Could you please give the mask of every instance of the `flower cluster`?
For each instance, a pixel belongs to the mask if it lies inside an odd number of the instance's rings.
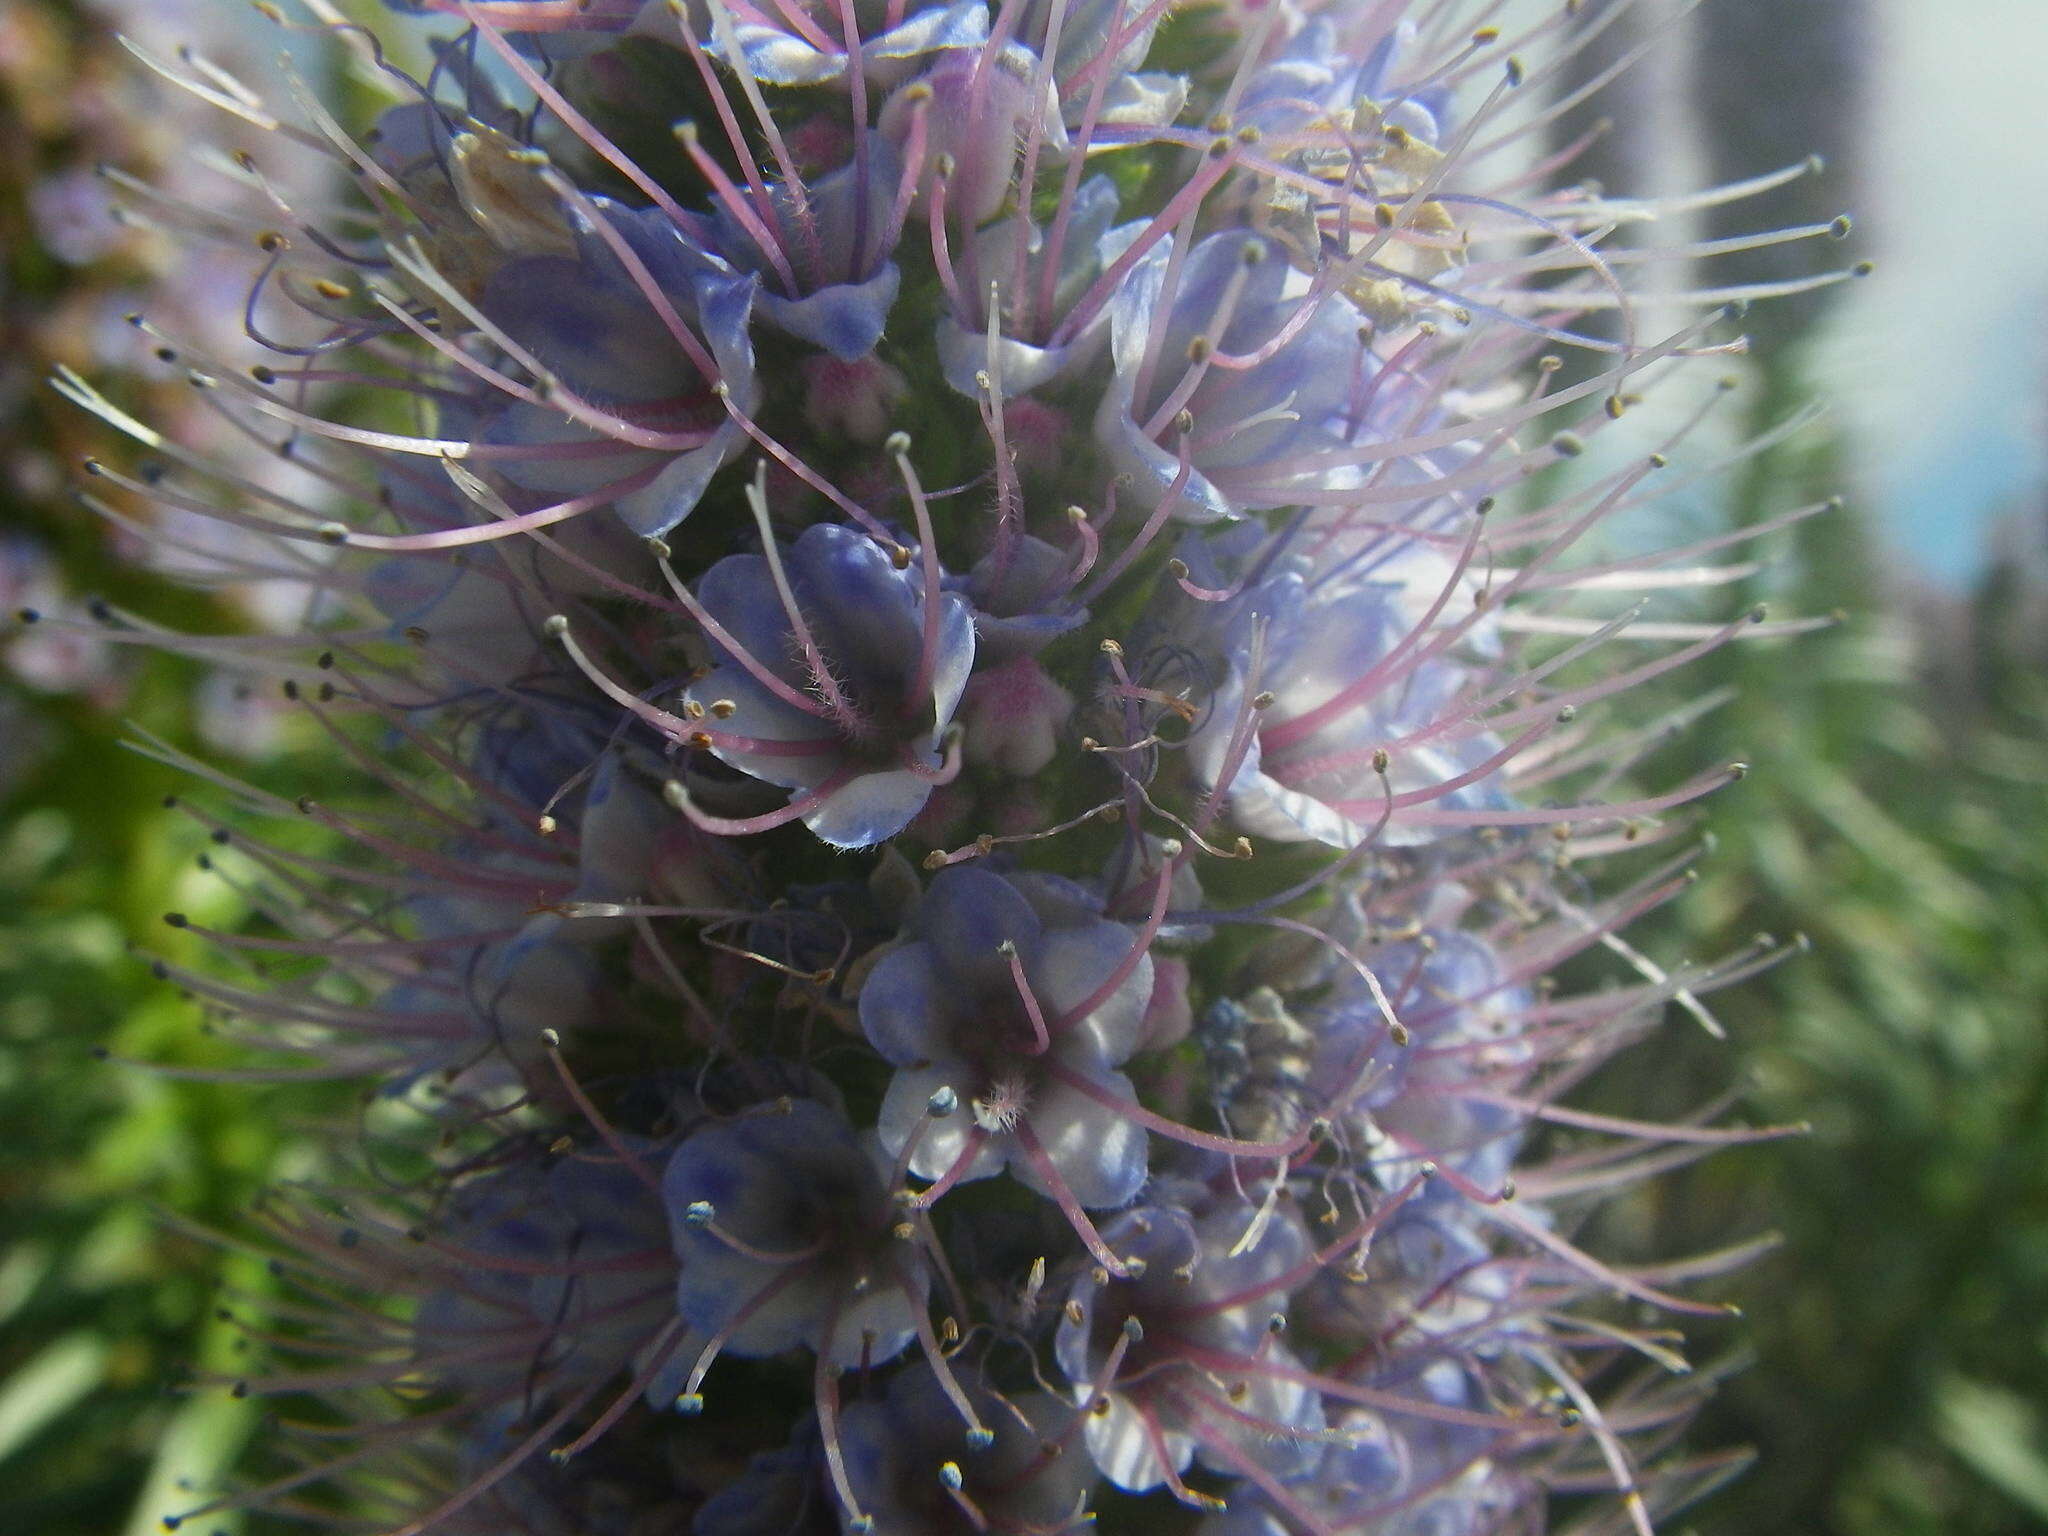
[[[193,238],[260,249],[245,357],[166,334],[201,398],[312,485],[291,497],[160,438],[74,377],[63,388],[151,450],[144,470],[94,463],[108,495],[215,518],[242,539],[241,564],[309,593],[310,632],[255,640],[151,634],[270,677],[370,778],[364,805],[296,804],[221,778],[193,803],[268,926],[207,935],[253,974],[165,968],[286,1075],[367,1079],[377,1177],[291,1197],[272,1214],[288,1290],[242,1390],[325,1396],[285,1476],[221,1498],[386,1532],[999,1533],[1184,1530],[1219,1536],[1539,1530],[1549,1494],[1609,1491],[1639,1528],[1721,1465],[1670,1449],[1696,1393],[1658,1315],[1719,1314],[1683,1291],[1732,1257],[1610,1268],[1571,1235],[1602,1194],[1757,1129],[1612,1118],[1558,1102],[1610,1053],[1774,953],[1667,972],[1618,933],[1685,884],[1684,808],[1739,765],[1625,799],[1612,786],[1669,733],[1602,731],[1601,702],[1750,629],[1599,608],[1632,585],[1713,587],[1725,545],[1599,556],[1588,534],[1649,500],[1697,412],[1646,444],[1619,425],[1650,386],[1685,399],[1692,364],[1741,350],[1706,304],[1673,335],[1645,337],[1620,276],[1688,252],[1607,248],[1658,208],[1547,185],[1571,151],[1541,144],[1586,29],[1566,2],[1515,39],[1454,4],[985,0],[424,0],[386,41],[312,0],[309,21],[387,103],[371,123],[271,101],[197,55],[166,72],[335,166],[355,190],[305,207],[245,162],[216,202],[155,209]],[[1554,980],[1580,954],[1626,968],[1580,994]]]

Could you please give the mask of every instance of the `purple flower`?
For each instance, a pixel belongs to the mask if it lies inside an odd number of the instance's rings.
[[[481,22],[509,35],[528,36],[582,33],[608,34],[626,31],[641,17],[665,11],[663,0],[477,0],[472,9]],[[394,9],[416,13],[461,14],[460,0],[386,0]]]
[[[1242,1483],[1231,1492],[1228,1511],[1208,1516],[1196,1529],[1197,1536],[1302,1536],[1309,1531],[1326,1528],[1421,1535],[1421,1530],[1399,1523],[1404,1446],[1382,1417],[1368,1410],[1354,1409],[1337,1415],[1330,1428],[1341,1438],[1322,1448],[1308,1471],[1268,1488]]]
[[[975,640],[969,607],[951,594],[924,591],[916,565],[901,570],[882,547],[861,533],[836,524],[817,524],[786,549],[726,557],[705,575],[696,593],[703,609],[722,628],[719,662],[684,694],[685,713],[702,723],[702,743],[722,761],[758,780],[799,791],[783,810],[730,829],[746,831],[798,818],[830,845],[847,848],[867,847],[900,833],[950,773],[940,751],[974,662]]]
[[[1591,1389],[1619,1357],[1670,1358],[1608,1299],[1711,1313],[1572,1246],[1583,1199],[1748,1130],[1646,1124],[1551,1103],[1666,1004],[1765,961],[1670,977],[1613,935],[1677,884],[1673,865],[1581,910],[1576,873],[1725,776],[1625,800],[1577,709],[1723,643],[1677,623],[1630,636],[1671,650],[1581,683],[1578,670],[1615,631],[1598,608],[1657,557],[1566,556],[1690,432],[1544,498],[1542,475],[1661,375],[1734,343],[1686,320],[1650,339],[1625,287],[1671,252],[1604,261],[1619,205],[1580,189],[1526,193],[1550,111],[1512,104],[1526,66],[1458,7],[1092,0],[395,0],[431,61],[313,8],[396,105],[373,128],[174,48],[158,67],[321,168],[317,193],[250,153],[217,209],[181,186],[142,196],[151,223],[239,252],[252,275],[197,337],[137,317],[232,451],[209,458],[61,370],[58,389],[142,446],[141,464],[90,461],[115,525],[277,595],[280,632],[182,636],[100,604],[55,637],[154,645],[254,679],[348,755],[378,793],[337,809],[211,778],[240,814],[188,807],[273,932],[228,935],[167,915],[258,980],[157,965],[295,1075],[377,1078],[371,1130],[417,1114],[413,1189],[281,1197],[271,1225],[308,1280],[265,1350],[284,1367],[252,1390],[319,1394],[284,1476],[245,1500],[450,1536],[1081,1536],[1089,1522],[1214,1536],[1460,1536],[1540,1528],[1543,1490],[1613,1486],[1634,1518],[1684,1394],[1623,1385],[1604,1414]],[[1574,998],[1545,991],[1544,971],[1602,940],[1639,978]],[[1620,1143],[1571,1149],[1512,1187],[1537,1120]],[[247,837],[241,815],[314,827]]]
[[[1467,1349],[1479,1357],[1495,1357],[1516,1339],[1540,1337],[1540,1326],[1515,1314],[1522,1265],[1496,1251],[1480,1209],[1446,1185],[1432,1185],[1401,1204],[1376,1231],[1359,1271],[1324,1271],[1313,1278],[1296,1303],[1303,1325],[1356,1360],[1355,1379],[1392,1390],[1413,1391],[1410,1379],[1427,1363]]]
[[[1013,44],[977,52],[961,50],[940,54],[918,77],[892,94],[879,116],[880,129],[902,146],[920,180],[920,206],[929,211],[933,199],[943,198],[946,221],[969,234],[999,213],[1021,173],[1023,152],[1034,142],[1051,156],[1063,158],[1066,140],[1055,87],[1030,51]]]
[[[1405,18],[1381,36],[1363,56],[1355,39],[1340,34],[1347,18],[1325,14],[1312,19],[1276,58],[1252,72],[1240,99],[1239,118],[1258,125],[1265,134],[1277,136],[1321,127],[1336,112],[1350,113],[1362,103],[1369,105],[1368,122],[1374,127],[1391,126],[1431,147],[1439,142],[1452,94],[1440,85],[1411,92],[1399,80],[1415,47],[1416,26]]]

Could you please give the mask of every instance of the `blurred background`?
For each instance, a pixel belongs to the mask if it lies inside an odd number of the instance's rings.
[[[1872,1536],[2048,1530],[2048,388],[2048,111],[2039,73],[2048,45],[2044,0],[1640,0],[1609,25],[1578,67],[1584,80],[1648,42],[1658,46],[1559,131],[1616,119],[1583,168],[1613,189],[1655,195],[1824,156],[1827,166],[1758,201],[1694,216],[1693,238],[1856,215],[1849,257],[1877,262],[1868,278],[1760,307],[1729,435],[1767,432],[1813,398],[1830,411],[1671,516],[1690,534],[1759,521],[1839,491],[1846,507],[1776,536],[1750,593],[1783,614],[1841,614],[1840,625],[1794,643],[1727,648],[1626,707],[1642,718],[1725,689],[1677,754],[1751,761],[1754,773],[1705,812],[1717,845],[1696,893],[1630,936],[1658,957],[1711,956],[1761,931],[1808,936],[1810,953],[1715,1001],[1726,1043],[1680,1022],[1608,1071],[1597,1089],[1629,1114],[1682,1111],[1736,1082],[1757,1121],[1810,1120],[1811,1137],[1724,1155],[1661,1182],[1607,1214],[1606,1252],[1677,1254],[1776,1231],[1782,1246],[1731,1283],[1747,1320],[1698,1344],[1733,1370],[1696,1440],[1757,1448],[1756,1467],[1675,1522],[1680,1531]],[[308,1166],[304,1126],[348,1100],[205,1080],[233,1054],[207,1038],[192,1006],[149,977],[148,954],[188,959],[163,912],[231,926],[239,899],[205,869],[205,832],[164,805],[181,775],[112,743],[145,730],[289,794],[324,793],[337,769],[282,713],[207,667],[36,626],[0,629],[0,1482],[1,1528],[31,1536],[141,1536],[174,1499],[174,1478],[205,1478],[236,1456],[256,1421],[252,1404],[167,1387],[191,1364],[228,1365],[234,1333],[216,1310],[264,1287],[261,1265],[198,1240],[161,1213],[228,1224],[261,1184]],[[240,272],[192,268],[109,215],[105,163],[176,186],[218,123],[148,80],[114,32],[166,54],[184,42],[256,76],[276,67],[237,0],[0,0],[0,611],[87,612],[97,601],[196,626],[277,622],[259,589],[166,589],[164,539],[142,545],[73,501],[71,467],[105,435],[46,388],[52,367],[69,365],[188,439],[219,433],[124,318],[149,291],[151,312],[238,326]],[[1715,269],[1714,281],[1771,282],[1814,270],[1810,247],[1757,250]],[[135,1070],[117,1058],[143,1058],[195,1076]]]

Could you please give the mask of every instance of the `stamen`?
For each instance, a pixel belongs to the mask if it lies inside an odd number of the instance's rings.
[[[565,1090],[578,1109],[628,1170],[659,1199],[664,1195],[661,1180],[625,1142],[592,1102],[570,1069],[562,1051],[560,1034],[548,1027],[540,1032],[540,1041]]]
[[[648,1360],[625,1389],[588,1429],[572,1441],[550,1452],[550,1459],[557,1464],[564,1463],[591,1446],[616,1424],[642,1396],[680,1346],[687,1332],[681,1317],[673,1317],[664,1327],[653,1342]]]
[[[934,529],[924,490],[909,457],[910,437],[903,432],[892,433],[884,447],[894,459],[909,496],[919,540],[923,578],[921,643],[916,671],[900,705],[900,713],[911,719],[927,708],[941,644],[943,587]]]
[[[668,585],[679,603],[715,645],[779,700],[803,713],[822,719],[831,719],[829,711],[816,699],[789,684],[760,659],[756,658],[727,631],[686,587],[672,565],[670,549],[665,542],[651,541],[649,545]]]
[[[848,1476],[840,1436],[839,1368],[832,1362],[832,1344],[838,1321],[837,1303],[828,1316],[817,1351],[814,1369],[814,1398],[830,1479],[847,1517],[848,1530],[855,1536],[865,1536],[875,1528],[873,1516],[862,1511]]]
[[[1119,1279],[1130,1274],[1129,1266],[1111,1252],[1035,1132],[1028,1118],[1021,1118],[1009,1129],[1009,1134],[1033,1171],[1043,1183],[1082,1244],[1101,1266]]]
[[[766,465],[762,463],[746,489],[746,499],[760,535],[763,555],[805,668],[821,696],[832,719],[851,735],[864,735],[862,720],[845,696],[809,626],[787,576],[767,506],[765,490]]]
[[[696,807],[681,780],[670,779],[664,786],[664,799],[702,831],[725,837],[749,836],[775,829],[809,815],[858,775],[858,769],[849,765],[835,772],[813,789],[793,799],[783,807],[754,817],[737,819],[714,816]]]
[[[1129,951],[1115,969],[1086,997],[1064,1013],[1051,1026],[1053,1033],[1062,1033],[1086,1019],[1111,998],[1130,978],[1147,955],[1163,923],[1171,897],[1171,885],[1184,848],[1176,839],[1165,839],[1158,844],[1159,868],[1153,883],[1155,887],[1151,908]]]
[[[701,1386],[712,1365],[737,1331],[784,1291],[806,1275],[807,1271],[801,1264],[780,1269],[726,1320],[701,1349],[675,1405],[680,1412],[691,1415],[702,1411]]]
[[[1025,971],[1017,946],[1013,940],[1005,939],[998,947],[998,952],[1005,957],[1014,985],[1023,1004],[1034,1034],[1034,1043],[1027,1049],[1029,1054],[1042,1055],[1050,1049],[1051,1039],[1045,1019]]]

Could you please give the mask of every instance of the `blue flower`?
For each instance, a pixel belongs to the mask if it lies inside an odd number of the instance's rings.
[[[1314,1273],[1313,1246],[1299,1221],[1287,1208],[1264,1212],[1238,1197],[1208,1198],[1197,1194],[1198,1210],[1171,1203],[1135,1206],[1105,1229],[1104,1239],[1135,1272],[1125,1277],[1086,1273],[1072,1285],[1055,1334],[1054,1353],[1085,1416],[1084,1440],[1094,1463],[1111,1482],[1134,1493],[1173,1485],[1196,1459],[1217,1472],[1241,1473],[1251,1467],[1288,1476],[1314,1460],[1324,1409],[1300,1361],[1275,1336],[1275,1318],[1284,1325],[1289,1297]]]
[[[1391,126],[1431,147],[1438,145],[1450,109],[1451,91],[1439,83],[1415,92],[1402,88],[1399,76],[1411,63],[1417,36],[1413,22],[1404,19],[1384,33],[1362,58],[1353,39],[1340,35],[1340,19],[1325,15],[1310,20],[1279,55],[1250,74],[1240,99],[1239,118],[1270,136],[1296,134],[1322,126],[1335,114],[1349,115],[1360,106],[1369,107],[1371,127]]]
[[[1091,1528],[1084,1506],[1095,1475],[1086,1458],[1065,1449],[1077,1410],[1044,1391],[1004,1397],[969,1374],[956,1388],[993,1438],[984,1446],[968,1440],[961,1412],[931,1366],[914,1365],[893,1376],[884,1399],[854,1404],[844,1415],[842,1436],[849,1484],[863,1513],[873,1518],[875,1530],[894,1536],[980,1536],[984,1533],[1029,1533],[1033,1536],[1062,1536]]]
[[[896,149],[885,136],[868,135],[863,159],[796,186],[785,183],[770,187],[765,210],[755,198],[743,199],[748,218],[742,220],[732,203],[722,203],[717,213],[720,251],[739,269],[759,275],[763,284],[757,302],[764,320],[848,362],[868,356],[881,337],[900,288],[901,273],[890,257],[900,233],[900,217],[893,212],[902,171]]]
[[[1171,498],[1174,515],[1187,523],[1216,520],[1287,505],[1355,480],[1356,471],[1327,468],[1318,455],[1343,448],[1346,408],[1377,366],[1362,336],[1364,316],[1342,295],[1316,289],[1279,246],[1245,231],[1222,231],[1198,241],[1177,264],[1171,237],[1152,246],[1127,274],[1110,307],[1113,376],[1094,419],[1096,434],[1117,469],[1131,477],[1137,501],[1147,509]]]
[[[755,778],[799,792],[778,820],[801,818],[822,840],[842,848],[868,847],[903,831],[950,772],[940,751],[975,659],[972,613],[961,599],[938,592],[928,604],[915,564],[902,570],[874,540],[838,524],[809,527],[788,549],[726,557],[706,574],[698,589],[698,601],[724,631],[718,664],[684,693],[686,713],[704,721],[703,742],[718,759]]]
[[[609,36],[627,31],[666,13],[666,0],[480,0],[475,11],[487,25],[517,40],[525,48],[545,59],[569,56]],[[393,9],[416,14],[460,15],[458,0],[385,0]]]
[[[1519,1091],[1532,1070],[1536,1053],[1517,1024],[1532,1003],[1526,989],[1508,978],[1495,951],[1476,934],[1434,927],[1411,939],[1385,944],[1374,951],[1373,967],[1409,1038],[1408,1046],[1390,1048],[1387,1015],[1356,972],[1340,968],[1326,998],[1304,1014],[1318,1037],[1313,1080],[1326,1099],[1345,1098],[1344,1119],[1355,1126],[1371,1177],[1386,1189],[1401,1186],[1427,1163],[1489,1193],[1500,1188],[1521,1146],[1528,1115],[1496,1100]],[[1370,1083],[1365,1092],[1350,1092],[1362,1072]]]
[[[1368,839],[1389,846],[1429,841],[1438,813],[1504,808],[1502,744],[1484,725],[1479,674],[1458,657],[1459,634],[1439,619],[1438,603],[1457,575],[1448,564],[1426,554],[1350,563],[1321,578],[1286,554],[1286,541],[1243,536],[1214,545],[1190,538],[1180,553],[1196,585],[1228,594],[1218,601],[1183,601],[1175,630],[1210,680],[1185,748],[1189,771],[1204,794],[1220,791],[1231,823],[1252,836],[1349,849]]]
[[[1070,599],[1076,556],[1031,535],[1019,535],[978,560],[959,587],[972,603],[979,653],[987,664],[1003,663],[1036,654],[1053,641],[1079,627],[1087,619],[1087,610]]]
[[[797,1099],[710,1124],[684,1140],[670,1160],[662,1179],[675,1250],[682,1263],[675,1304],[687,1325],[737,1356],[769,1356],[802,1346],[844,1366],[888,1361],[912,1342],[930,1281],[914,1247],[892,1234],[897,1217],[876,1161],[842,1113],[814,1099]]]
[[[617,490],[604,498],[634,532],[652,536],[669,531],[695,507],[711,477],[746,439],[727,402],[749,411],[758,401],[749,328],[756,283],[689,243],[658,210],[631,211],[607,206],[598,210],[634,260],[631,267],[593,227],[578,224],[575,255],[538,255],[506,260],[492,271],[478,305],[487,320],[562,385],[540,402],[511,401],[489,418],[481,437],[506,450],[486,461],[518,488],[565,498]],[[697,338],[690,344],[671,330],[670,315]]]
[[[846,71],[849,53],[842,15],[831,6],[810,0],[794,0],[788,5],[736,0],[724,7],[732,14],[731,36],[746,69],[762,82],[786,86],[819,84],[840,78]],[[902,18],[893,25],[883,24],[874,0],[863,0],[858,51],[863,73],[885,85],[899,78],[926,55],[947,50],[980,48],[989,38],[989,13],[984,0],[959,0],[953,4],[906,4],[896,12]]]
[[[752,1455],[743,1471],[712,1492],[696,1513],[690,1527],[691,1536],[828,1536],[841,1528],[834,1516],[835,1498],[826,1485],[816,1417],[801,1419],[789,1443]]]
[[[436,1223],[442,1234],[437,1270],[413,1323],[417,1369],[431,1381],[514,1392],[541,1380],[553,1385],[600,1381],[626,1364],[659,1332],[668,1315],[675,1274],[660,1203],[626,1166],[580,1158],[520,1163],[459,1188]]]
[[[1138,1048],[1153,970],[1132,929],[1101,918],[1079,889],[1047,877],[1013,880],[964,866],[938,873],[910,925],[910,938],[876,964],[859,992],[862,1031],[896,1069],[878,1117],[883,1144],[922,1178],[956,1183],[1010,1172],[1040,1193],[1068,1192],[1086,1208],[1115,1208],[1133,1200],[1146,1178],[1147,1136],[1122,1106],[1136,1105],[1135,1089],[1118,1067]],[[926,1107],[941,1093],[950,1092],[964,1112],[935,1118]]]
[[[1116,224],[1119,202],[1113,180],[1095,175],[1082,182],[1062,214],[1057,249],[1049,247],[1050,233],[1017,217],[993,222],[975,236],[975,266],[994,290],[998,321],[992,342],[985,313],[989,291],[973,294],[975,312],[941,314],[933,341],[947,382],[962,394],[979,400],[991,390],[1003,398],[1031,393],[1094,361],[1107,334],[1108,306],[1097,306],[1076,325],[1064,324],[1086,292],[1142,231],[1142,223]]]
[[[1245,1482],[1232,1490],[1227,1511],[1206,1517],[1196,1529],[1196,1536],[1298,1536],[1307,1525],[1304,1514],[1335,1529],[1420,1536],[1430,1529],[1403,1523],[1401,1504],[1405,1447],[1383,1417],[1368,1410],[1354,1409],[1338,1414],[1330,1428],[1343,1438],[1322,1448],[1307,1471],[1268,1490]]]

